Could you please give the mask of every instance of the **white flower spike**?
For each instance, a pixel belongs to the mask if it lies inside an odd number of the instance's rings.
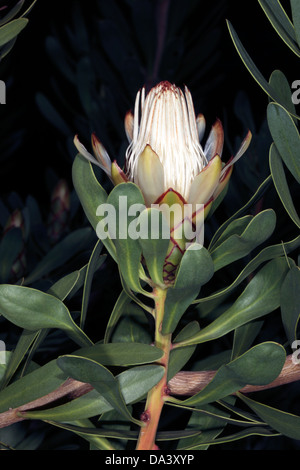
[[[231,157],[226,165],[221,162],[224,140],[224,134],[221,122],[218,119],[212,127],[203,149],[201,142],[205,132],[206,124],[204,116],[200,114],[196,117],[190,91],[185,86],[184,91],[167,81],[163,81],[151,89],[147,95],[143,87],[137,94],[134,109],[134,113],[128,112],[125,117],[125,130],[129,143],[126,153],[126,170],[122,171],[115,161],[111,161],[105,149],[93,133],[92,138],[92,145],[95,157],[81,144],[76,135],[74,141],[75,145],[80,153],[91,162],[101,167],[111,179],[114,184],[130,181],[138,184],[144,196],[146,205],[162,201],[165,193],[172,191],[178,195],[183,201],[195,204],[204,204],[208,206],[221,193],[228,183],[234,163],[244,154],[250,143],[252,135],[249,130],[236,155]]]

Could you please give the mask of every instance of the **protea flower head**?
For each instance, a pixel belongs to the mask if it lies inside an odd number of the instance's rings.
[[[203,148],[201,144],[206,125],[204,116],[200,114],[196,117],[190,91],[185,86],[184,91],[167,81],[163,81],[150,90],[147,96],[143,87],[137,94],[133,113],[128,111],[125,118],[125,129],[129,144],[126,153],[126,162],[124,172],[118,165],[116,161],[112,162],[105,149],[93,133],[92,138],[92,144],[95,156],[91,155],[75,136],[74,143],[80,153],[90,161],[101,167],[107,174],[115,185],[123,182],[132,181],[139,186],[143,194],[146,206],[166,203],[170,205],[176,203],[183,205],[188,204],[195,208],[199,205],[203,205],[205,216],[209,211],[212,203],[224,189],[228,183],[231,175],[234,163],[241,157],[248,147],[252,136],[249,130],[236,155],[231,157],[225,165],[221,160],[224,141],[224,134],[221,122],[217,119],[210,132]],[[184,250],[183,245],[172,236],[173,227],[171,227],[171,239],[170,253],[166,260],[166,272],[173,272]]]

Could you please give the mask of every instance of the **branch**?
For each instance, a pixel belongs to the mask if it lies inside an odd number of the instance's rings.
[[[87,393],[93,389],[91,385],[68,378],[62,385],[52,392],[31,402],[9,410],[0,414],[0,429],[15,423],[26,419],[26,411],[36,410],[48,406],[55,406],[56,402],[62,399],[70,401]],[[177,374],[169,381],[168,386],[171,395],[191,396],[197,393],[205,387],[215,375],[217,371],[204,371],[196,372],[182,371]],[[285,363],[279,376],[272,383],[262,386],[255,386],[247,385],[239,391],[245,393],[249,393],[272,388],[300,380],[300,365],[292,362],[292,354],[286,358]]]
[[[203,389],[215,375],[216,371],[194,371],[188,372],[182,371],[178,373],[170,380],[168,385],[171,395],[180,395],[191,396],[197,393]],[[292,355],[288,355],[281,372],[277,378],[272,382],[266,385],[262,386],[247,385],[240,390],[242,393],[249,393],[272,388],[300,380],[300,364],[293,363]]]
[[[62,399],[72,400],[81,396],[92,390],[93,387],[89,384],[77,381],[73,379],[69,378],[59,387],[55,390],[46,395],[26,404],[20,406],[16,408],[11,408],[7,411],[0,414],[0,428],[6,427],[10,425],[23,420],[26,419],[25,411],[31,411],[36,410],[49,405],[53,406],[58,400]]]

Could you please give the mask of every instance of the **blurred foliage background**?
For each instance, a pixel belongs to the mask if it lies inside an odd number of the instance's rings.
[[[0,61],[0,79],[6,83],[6,104],[0,106],[0,226],[3,241],[8,228],[16,227],[13,257],[17,260],[12,273],[1,269],[2,282],[16,282],[22,275],[32,285],[44,290],[64,274],[80,268],[88,261],[96,237],[90,230],[72,186],[71,168],[76,152],[72,142],[75,134],[89,147],[91,131],[96,133],[112,157],[122,165],[127,144],[123,123],[126,112],[132,108],[137,90],[145,84],[148,88],[163,80],[169,80],[179,86],[186,84],[192,93],[196,112],[205,114],[208,130],[218,116],[225,127],[224,161],[229,159],[249,128],[253,134],[252,144],[246,156],[235,166],[228,193],[223,203],[205,225],[207,241],[220,224],[246,203],[269,173],[268,152],[272,140],[266,122],[267,97],[244,67],[234,48],[226,24],[226,19],[230,20],[262,74],[268,79],[274,69],[283,70],[290,84],[300,78],[295,57],[288,51],[269,23],[258,3],[252,0],[237,2],[230,0],[211,2],[204,0],[63,0],[38,0],[28,15],[29,23],[19,35],[11,51]],[[105,323],[119,292],[117,267],[108,258],[93,280],[87,328],[92,337],[99,338],[99,306]],[[265,195],[251,210],[253,214],[265,208],[274,207],[278,220],[274,241],[291,239],[298,233],[284,210],[274,189],[270,186]],[[284,438],[268,441],[263,438],[250,437],[240,442],[221,446],[234,449],[297,448],[298,444]],[[40,355],[41,360],[68,350],[68,342],[62,342],[58,333],[49,336]],[[49,431],[49,441],[39,442],[38,446],[79,446],[76,438],[67,433]],[[1,335],[13,348],[19,331],[1,320]],[[236,277],[237,264],[233,264],[215,278],[228,284]],[[49,251],[69,237],[64,260]],[[0,18],[19,2],[0,1]],[[299,387],[295,383],[287,400],[295,403]],[[269,328],[274,329],[274,338],[282,336],[281,327],[271,322]],[[296,195],[297,188],[291,177],[291,193]],[[79,304],[75,296],[72,301],[75,312]],[[284,393],[284,387],[278,391],[278,402]],[[102,185],[111,187],[102,174]],[[283,6],[289,11],[289,1],[282,1]],[[47,254],[51,262],[42,264]],[[292,409],[299,414],[299,404]]]

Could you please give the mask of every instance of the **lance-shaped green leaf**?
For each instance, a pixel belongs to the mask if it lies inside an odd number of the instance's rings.
[[[100,394],[94,388],[92,391],[67,403],[62,404],[47,410],[43,410],[28,412],[27,417],[35,419],[45,419],[57,421],[72,421],[76,419],[80,419],[89,418],[113,410],[113,406]],[[128,369],[116,376],[123,396],[126,404],[135,402],[143,398],[151,388],[155,386],[160,381],[164,374],[164,367],[157,365],[148,365],[144,366],[139,366]]]
[[[168,369],[168,374],[167,378],[168,382],[177,372],[179,372],[192,356],[196,348],[196,344],[185,348],[175,349],[171,349],[170,354]],[[174,342],[180,342],[191,336],[191,335],[200,330],[198,322],[194,321],[187,324],[178,334],[174,339]]]
[[[98,240],[94,248],[87,266],[86,274],[83,291],[82,304],[81,309],[80,326],[83,330],[84,326],[88,307],[90,293],[94,274],[99,264],[100,254],[102,250],[103,245],[101,241],[102,240]]]
[[[28,19],[22,18],[18,18],[4,25],[0,28],[0,47],[7,43],[13,39],[25,28],[28,23]]]
[[[296,39],[297,39],[298,46],[300,47],[300,6],[298,1],[296,0],[290,0],[291,7],[292,13],[293,24],[294,26]]]
[[[232,360],[233,359],[239,356],[250,348],[254,340],[263,326],[264,322],[263,320],[255,320],[250,322],[235,329],[234,333],[233,346],[231,356]]]
[[[96,178],[91,163],[87,161],[84,157],[78,154],[73,163],[72,172],[73,184],[87,218],[96,232],[97,232],[98,223],[101,228],[101,222],[104,216],[99,215],[99,207],[107,202],[107,194]],[[115,246],[107,233],[104,239],[102,239],[103,243],[112,257],[116,260]]]
[[[281,38],[294,53],[300,58],[300,50],[296,41],[295,29],[288,16],[282,6],[278,0],[258,0],[268,18],[275,30]]]
[[[292,115],[296,115],[296,110],[291,97],[291,86],[288,80],[284,74],[279,70],[274,70],[270,77],[269,82],[271,86],[276,92],[280,98],[285,107]]]
[[[192,412],[188,424],[189,428],[197,429],[201,431],[200,435],[178,443],[177,449],[193,448],[196,450],[205,450],[210,446],[205,442],[211,442],[218,435],[222,432],[228,420],[230,423],[230,412],[222,410],[212,404],[202,406],[201,409],[189,408]],[[229,400],[232,404],[235,399],[232,395],[226,398],[227,403]],[[171,404],[174,406],[181,406],[179,405]]]
[[[276,103],[269,103],[267,110],[267,115],[269,128],[273,139],[276,146],[284,162],[299,184],[300,182],[300,137],[296,126],[290,114],[280,105]]]
[[[250,222],[253,218],[253,216],[249,215],[247,215],[240,218],[233,220],[229,224],[221,234],[214,244],[212,249],[209,248],[210,253],[211,252],[219,245],[225,240],[229,238],[232,235],[241,235],[244,231]]]
[[[144,200],[141,192],[137,185],[130,183],[121,183],[114,188],[109,195],[107,201],[107,207],[109,212],[107,220],[107,225],[109,233],[115,244],[117,259],[120,271],[126,285],[132,290],[136,292],[144,292],[140,283],[139,273],[141,262],[142,249],[138,241],[139,236],[138,217],[145,208]]]
[[[35,267],[25,280],[25,284],[30,284],[44,276],[46,274],[60,267],[67,262],[76,254],[82,250],[86,250],[94,241],[95,237],[93,231],[89,226],[84,228],[76,229],[53,247]]]
[[[280,435],[271,431],[267,428],[262,426],[251,426],[250,428],[228,435],[211,440],[207,440],[202,444],[195,445],[195,444],[188,447],[181,447],[176,450],[184,449],[185,450],[198,450],[206,447],[211,445],[224,444],[251,437],[252,436],[261,436],[269,438],[275,436]]]
[[[26,17],[30,12],[38,0],[33,0],[32,2],[24,12],[22,13],[21,18]]]
[[[192,302],[199,305],[202,317],[206,315],[205,311],[210,311],[223,300],[238,286],[246,279],[248,275],[255,271],[260,266],[264,263],[278,257],[288,254],[300,246],[300,236],[295,238],[295,239],[285,243],[269,246],[263,249],[256,257],[252,259],[238,275],[234,281],[228,286],[206,297],[200,298]]]
[[[165,309],[162,330],[163,334],[173,333],[180,319],[186,310],[195,299],[199,293],[201,286],[208,282],[214,274],[214,266],[211,257],[206,249],[198,243],[192,243],[185,252],[182,258],[176,277],[174,285],[168,289],[168,291],[165,302]]]
[[[133,303],[124,306],[125,307],[122,316],[112,335],[111,342],[116,343],[120,342],[123,343],[141,343],[150,345],[153,341],[153,332],[151,327],[149,323],[149,319],[141,308]]]
[[[216,271],[233,262],[245,256],[260,244],[270,237],[275,228],[276,222],[276,215],[272,208],[258,213],[249,223],[241,234],[242,235],[234,234],[230,236],[214,249],[210,253],[213,260]]]
[[[65,276],[55,283],[47,292],[63,300],[67,297],[69,299],[73,297],[83,285],[85,281],[88,264],[87,264],[78,270]],[[100,256],[96,265],[95,270],[99,269],[106,259],[107,255],[105,254]],[[72,279],[73,278],[74,282],[72,285]],[[76,275],[76,280],[74,279]],[[69,289],[67,288],[69,284]]]
[[[6,23],[7,23],[15,17],[21,9],[25,1],[26,0],[19,0],[16,5],[9,9],[8,13],[0,20],[0,26],[1,26]]]
[[[245,289],[235,302],[226,311],[195,335],[189,339],[173,346],[178,347],[193,344],[201,343],[216,339],[245,324],[255,319],[274,311],[280,304],[280,292],[282,283],[288,270],[287,260],[283,257],[272,260],[259,271],[249,283]]]
[[[93,344],[82,330],[74,322],[67,308],[61,300],[53,296],[38,290],[27,287],[4,284],[0,286],[0,312],[3,316],[16,325],[27,330],[36,331],[45,328],[57,328],[62,330],[76,342],[79,346],[87,346]]]
[[[273,100],[283,105],[281,98],[268,82],[257,68],[253,61],[245,49],[231,23],[228,20],[227,23],[231,37],[236,48],[238,53],[240,56],[244,64],[253,77],[261,87],[267,94]],[[295,115],[296,118],[299,119],[299,115]]]
[[[57,365],[55,361],[51,361],[46,364],[12,383],[0,392],[0,413],[7,411],[10,408],[15,408],[48,394],[60,386],[67,378],[67,377]]]
[[[75,353],[77,356],[84,357],[105,365],[112,366],[124,366],[155,362],[161,358],[163,354],[162,350],[151,345],[139,343],[119,343],[97,344],[87,348],[83,348]]]
[[[139,242],[142,248],[142,253],[151,278],[153,282],[159,285],[163,285],[163,268],[167,251],[168,249],[170,237],[170,228],[162,212],[153,208],[144,210],[139,217],[138,222],[142,230],[142,237],[139,238]]]
[[[75,379],[92,385],[105,399],[111,406],[123,416],[136,424],[140,425],[141,423],[130,415],[125,403],[118,381],[110,371],[100,364],[90,359],[77,356],[63,356],[58,358],[57,362],[60,368],[71,377]]]
[[[104,338],[104,343],[108,343],[114,329],[123,313],[125,308],[129,306],[131,299],[124,290],[122,290],[115,304],[112,312],[110,316],[107,324],[105,333]]]
[[[269,159],[271,172],[275,187],[280,199],[288,214],[295,224],[300,228],[300,219],[297,212],[288,186],[286,177],[281,157],[276,147],[273,142],[270,149]]]
[[[78,282],[79,282],[80,274],[79,270],[77,270],[65,276],[52,285],[50,289],[47,292],[47,293],[56,297],[63,301],[73,290]]]
[[[289,343],[291,344],[298,338],[296,333],[300,315],[300,271],[297,266],[293,266],[288,272],[284,281],[281,288],[281,300],[280,304],[281,308],[281,316],[283,324]]]
[[[248,213],[250,208],[254,206],[264,195],[271,185],[272,181],[271,175],[269,175],[260,185],[254,195],[250,198],[248,202],[234,214],[221,225],[212,238],[211,242],[210,242],[208,250],[211,251],[218,242],[218,241],[223,235],[225,231],[238,217],[242,217],[243,215]],[[235,227],[233,224],[233,228]]]
[[[77,434],[85,434],[86,438],[89,436],[95,436],[128,440],[136,440],[138,437],[138,432],[136,431],[125,430],[124,432],[120,431],[108,429],[82,427],[71,424],[60,423],[48,421],[49,423],[61,428],[64,429],[75,432]],[[201,432],[196,430],[181,430],[177,431],[159,431],[156,435],[156,440],[159,441],[175,440],[187,438],[197,435]]]
[[[295,30],[291,21],[289,17],[284,9],[281,4],[279,0],[259,0],[260,4],[267,16],[270,21],[275,19],[292,39],[296,40]]]
[[[5,387],[10,380],[20,364],[32,343],[33,343],[38,334],[38,332],[24,330],[21,334],[16,345],[14,351],[10,355],[9,360],[6,366],[4,375],[1,381],[1,390]]]
[[[5,234],[0,243],[0,282],[7,282],[12,274],[12,270],[13,264],[16,260],[18,256],[21,252],[23,247],[23,238],[22,233],[20,228],[13,228]]]
[[[0,60],[2,61],[4,57],[6,57],[10,52],[14,46],[17,39],[17,37],[14,38],[3,46],[1,47],[0,56]]]
[[[51,287],[47,292],[48,293],[58,298],[63,301],[67,298],[71,298],[81,288],[84,283],[86,276],[88,264],[80,269],[68,274],[57,281]],[[100,267],[106,259],[106,255],[103,255],[98,258],[96,265],[95,270],[100,268]]]
[[[5,371],[5,377],[2,381],[1,388],[3,388],[10,380],[30,348],[30,351],[26,359],[26,363],[29,363],[34,353],[48,334],[48,329],[36,331],[27,330],[25,329],[22,333],[14,350],[10,356],[9,362]],[[65,276],[56,282],[47,292],[49,294],[63,301],[75,288],[76,285],[78,289],[83,284],[83,276],[80,276],[80,271],[76,271]],[[101,259],[100,263],[104,261]]]
[[[256,414],[270,426],[277,431],[293,439],[300,439],[300,417],[296,415],[286,412],[280,410],[264,404],[258,402],[245,396],[238,392],[238,395]]]
[[[118,449],[113,446],[109,440],[103,437],[90,435],[84,433],[84,428],[89,428],[93,427],[96,428],[97,426],[90,421],[92,420],[86,419],[77,420],[73,421],[73,425],[83,428],[82,432],[76,432],[77,435],[89,442],[90,445],[89,450],[100,450],[113,451]],[[111,418],[114,424],[113,418],[116,414],[116,412],[112,411],[107,414],[113,414]],[[130,422],[126,421],[127,426],[130,426]],[[120,416],[118,413],[118,417],[120,420]],[[122,427],[118,422],[118,426]]]
[[[236,359],[220,367],[211,381],[198,393],[192,397],[185,400],[182,403],[189,406],[193,405],[198,406],[213,402],[234,393],[248,384],[249,385],[266,385],[275,380],[280,373],[285,361],[286,356],[284,348],[279,344],[272,342],[265,342],[255,346]]]

